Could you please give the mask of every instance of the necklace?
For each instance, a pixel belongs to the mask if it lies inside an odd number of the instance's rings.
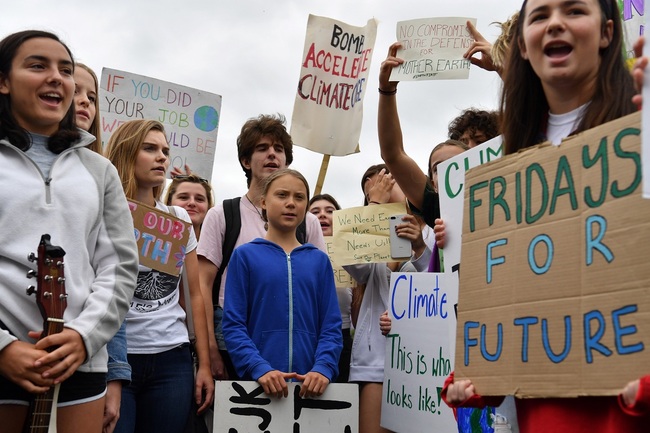
[[[259,216],[262,221],[264,222],[264,230],[267,231],[268,231],[268,222],[266,221],[265,220],[262,214],[258,208],[253,204],[248,195],[249,194],[245,194],[246,199]]]

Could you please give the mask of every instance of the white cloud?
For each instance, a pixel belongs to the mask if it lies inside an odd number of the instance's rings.
[[[490,22],[506,20],[522,3],[518,0],[459,0],[452,2],[426,0],[374,1],[327,0],[279,1],[246,0],[126,1],[25,0],[12,2],[0,16],[0,26],[4,35],[21,29],[38,28],[54,31],[69,45],[77,59],[89,65],[100,75],[102,67],[124,70],[220,94],[223,100],[213,180],[218,200],[242,194],[246,191],[245,177],[237,161],[235,140],[244,121],[261,113],[283,113],[290,121],[301,60],[308,13],[324,16],[360,26],[373,16],[379,20],[378,36],[372,61],[359,154],[331,158],[323,190],[335,196],[344,207],[361,204],[360,177],[368,166],[381,161],[376,133],[377,79],[379,66],[395,36],[396,21],[437,16],[472,16],[478,19],[478,28],[488,40],[494,40],[500,30]],[[473,106],[491,109],[497,106],[500,81],[496,75],[472,67],[469,80],[405,83],[399,86],[398,101],[406,151],[424,166],[431,148],[446,137],[448,123],[462,109]],[[306,175],[313,189],[323,156],[301,148],[296,148],[293,167]]]

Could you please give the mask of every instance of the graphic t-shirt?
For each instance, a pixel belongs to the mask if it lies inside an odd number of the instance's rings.
[[[169,350],[189,341],[188,333],[185,321],[185,312],[179,303],[180,292],[179,287],[180,277],[168,274],[140,265],[135,293],[126,317],[127,329],[127,352],[133,354],[153,354]],[[186,252],[190,252],[196,249],[197,241],[193,230],[190,224],[190,232]],[[177,217],[191,224],[190,218],[186,211],[179,207],[175,207],[175,213]],[[170,208],[158,202],[155,208],[168,212]]]

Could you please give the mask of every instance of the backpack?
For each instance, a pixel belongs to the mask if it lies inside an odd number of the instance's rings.
[[[225,223],[225,233],[222,248],[222,261],[214,281],[212,290],[214,307],[218,305],[219,293],[223,274],[228,264],[240,233],[241,227],[240,201],[242,197],[236,197],[231,199],[224,199],[223,204]],[[298,241],[302,244],[306,243],[306,217],[297,228],[296,235]]]

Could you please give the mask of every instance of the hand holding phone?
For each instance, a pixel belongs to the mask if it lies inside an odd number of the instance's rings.
[[[397,234],[396,226],[403,223],[402,219],[404,215],[400,214],[401,215],[394,215],[390,217],[390,234],[389,238],[390,242],[390,251],[392,259],[399,259],[410,258],[412,251],[410,239],[399,237]]]

